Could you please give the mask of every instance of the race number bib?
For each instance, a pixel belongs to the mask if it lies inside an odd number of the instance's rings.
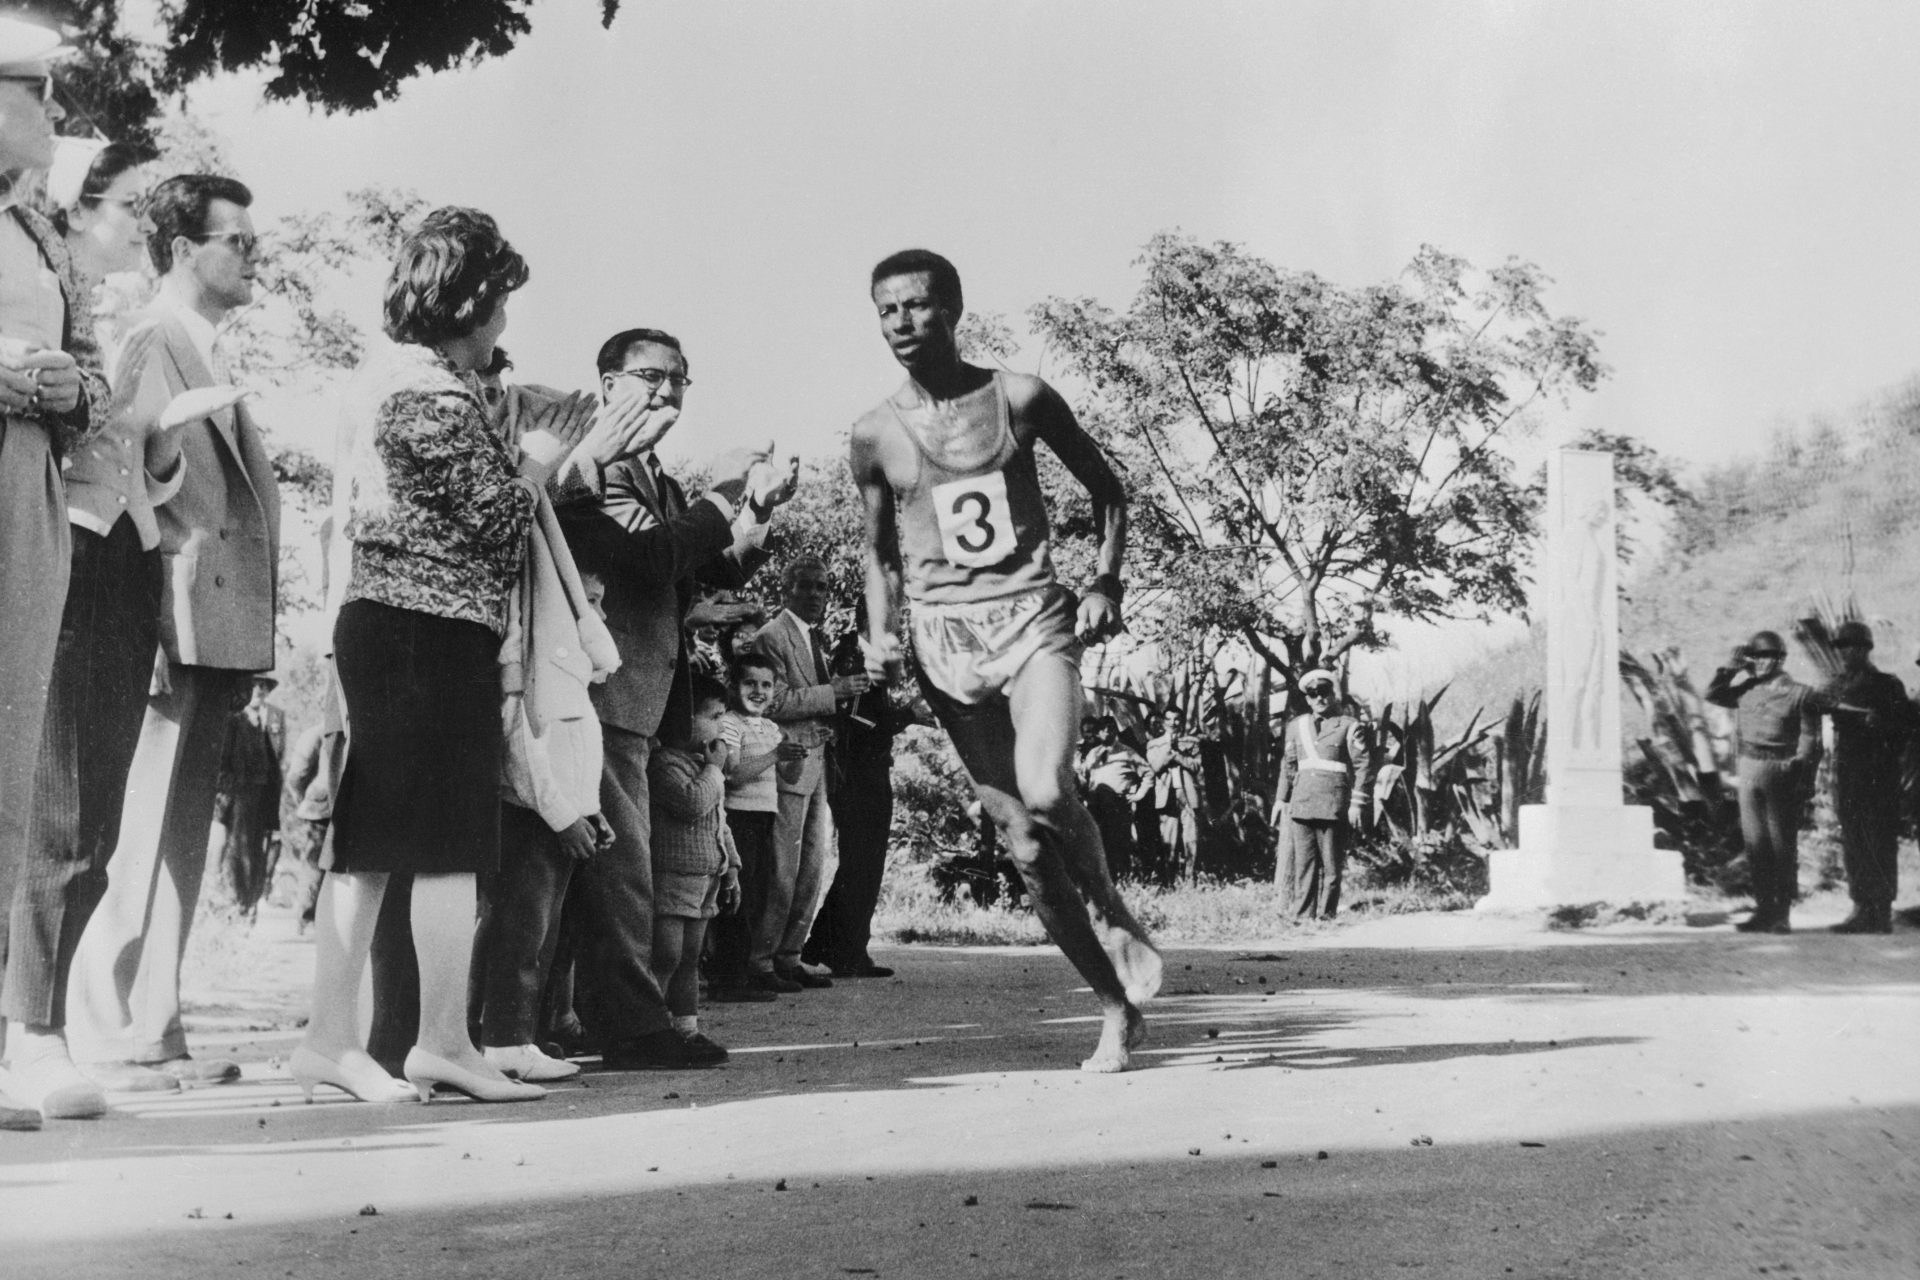
[[[935,486],[931,491],[946,559],[955,565],[972,568],[994,566],[1007,558],[1016,547],[1004,473],[996,471]]]

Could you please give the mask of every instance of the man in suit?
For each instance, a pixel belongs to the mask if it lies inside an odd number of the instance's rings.
[[[218,779],[218,819],[225,827],[221,858],[226,890],[237,908],[251,919],[268,889],[268,846],[278,828],[286,729],[284,713],[266,699],[278,682],[270,673],[255,674],[248,704],[230,716]]]
[[[252,674],[274,666],[279,504],[275,477],[259,430],[244,404],[232,403],[185,423],[178,440],[183,471],[178,492],[157,513],[163,564],[159,662],[129,776],[119,841],[108,864],[106,893],[82,935],[69,989],[69,1036],[75,1056],[108,1088],[152,1087],[154,1071],[191,1085],[237,1080],[237,1063],[190,1056],[179,1011],[179,968],[206,866],[209,827],[228,716],[245,696]],[[231,382],[215,341],[216,325],[252,297],[255,240],[246,186],[226,176],[183,175],[159,184],[149,200],[149,254],[162,283],[153,303],[138,317],[129,342],[151,329],[152,350],[128,411],[133,422],[156,420],[182,394]]]
[[[808,970],[801,964],[801,953],[837,865],[834,826],[827,795],[827,744],[833,740],[836,710],[868,689],[872,681],[864,672],[832,676],[820,631],[829,598],[827,565],[817,556],[801,555],[788,564],[783,575],[783,610],[756,635],[749,647],[776,663],[778,684],[766,715],[781,726],[785,738],[808,749],[802,761],[782,761],[777,772],[778,809],[774,839],[775,862],[749,960],[749,982],[768,989],[787,992],[831,985],[831,979]]]
[[[682,629],[697,578],[726,586],[740,586],[766,556],[761,547],[774,504],[785,498],[769,483],[749,492],[748,477],[764,454],[732,454],[715,465],[715,481],[701,498],[690,503],[680,485],[665,474],[653,449],[678,419],[691,378],[679,340],[657,329],[629,329],[606,340],[597,357],[603,399],[645,395],[652,410],[634,455],[605,467],[602,497],[559,512],[578,568],[598,575],[607,587],[603,608],[622,666],[592,692],[603,730],[602,812],[615,831],[615,844],[576,872],[577,905],[589,934],[581,957],[599,1005],[603,1061],[610,1070],[669,1069],[718,1065],[725,1051],[689,1045],[673,1029],[661,990],[651,970],[653,905],[648,760],[664,723],[690,716],[690,684]]]

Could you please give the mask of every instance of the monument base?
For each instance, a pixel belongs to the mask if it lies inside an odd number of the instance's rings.
[[[1489,894],[1475,906],[1480,911],[1523,911],[1602,902],[1614,903],[1679,901],[1687,896],[1681,854],[1654,848],[1652,811],[1643,805],[1523,805],[1519,815],[1519,849],[1492,852],[1489,862]]]

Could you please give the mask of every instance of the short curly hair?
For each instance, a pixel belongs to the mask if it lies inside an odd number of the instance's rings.
[[[394,341],[429,346],[470,335],[488,321],[506,296],[526,283],[530,274],[526,263],[503,236],[493,218],[475,208],[449,207],[433,210],[401,244],[384,290],[384,332]]]

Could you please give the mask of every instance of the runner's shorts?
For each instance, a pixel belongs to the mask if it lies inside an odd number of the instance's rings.
[[[1018,794],[1013,765],[1014,731],[1005,691],[1009,682],[1037,655],[1058,654],[1077,671],[1083,648],[1074,636],[1077,596],[1063,586],[1053,583],[1041,588],[987,601],[942,604],[914,602],[912,614],[913,658],[923,691],[975,783]]]
[[[920,667],[923,684],[930,681],[948,698],[963,704],[976,704],[1003,693],[1006,686],[1031,658],[1042,653],[1060,653],[1078,668],[1082,650],[1074,635],[1077,596],[1057,583],[1036,589],[986,601],[949,603],[914,603],[912,614],[914,652]]]

